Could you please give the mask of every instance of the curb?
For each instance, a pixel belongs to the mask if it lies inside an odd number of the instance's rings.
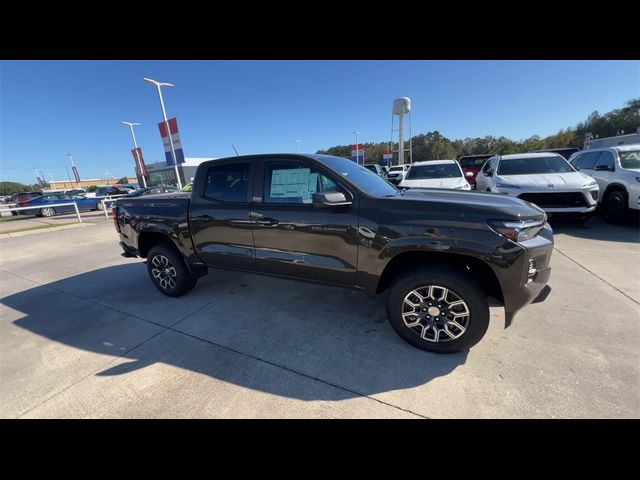
[[[55,227],[45,228],[8,233],[0,234],[0,239],[19,237],[24,236],[43,233],[69,229],[80,228],[96,225],[95,223],[79,223],[71,225],[66,225]]]

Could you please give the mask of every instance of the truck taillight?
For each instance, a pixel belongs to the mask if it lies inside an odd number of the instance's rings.
[[[121,231],[120,226],[118,220],[118,208],[119,207],[115,206],[112,209],[112,216],[114,224],[115,227],[117,232],[120,233]]]

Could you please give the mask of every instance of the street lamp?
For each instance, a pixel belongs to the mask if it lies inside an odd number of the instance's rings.
[[[134,132],[133,126],[139,126],[143,124],[139,123],[122,121],[119,123],[129,126],[134,145],[135,151],[134,149],[135,154],[136,164],[138,171],[143,180],[143,185],[145,189],[147,187],[146,180],[138,154],[137,149],[138,148]]]
[[[178,186],[179,189],[182,189],[182,186],[178,169],[177,162],[177,158],[175,152],[172,138],[169,126],[161,90],[161,87],[173,87],[174,85],[170,83],[160,82],[147,78],[142,78],[146,82],[155,85],[157,89],[159,97],[165,125],[169,139],[170,146],[173,160],[175,173]]]
[[[358,136],[360,132],[356,130],[352,132],[355,134],[356,142],[355,148],[356,152],[356,163],[359,164],[358,151]],[[363,159],[364,161],[364,158]]]
[[[300,143],[303,143],[301,142],[303,141],[295,139],[297,140],[294,140],[296,143],[297,152],[299,153],[299,147]]]

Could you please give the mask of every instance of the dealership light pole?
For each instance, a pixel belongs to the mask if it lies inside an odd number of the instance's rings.
[[[143,172],[139,156],[137,151],[138,147],[135,136],[133,126],[138,126],[142,125],[141,123],[129,122],[125,121],[121,121],[120,123],[129,126],[131,133],[135,150],[136,164],[139,173],[143,180],[143,185],[145,189],[147,186],[146,179]]]
[[[356,146],[356,163],[359,164],[358,145],[358,136],[360,132],[356,130],[356,131],[352,132],[355,134],[356,143],[355,148]],[[364,161],[363,162],[364,164]]]
[[[297,142],[296,143],[297,152],[299,153],[299,146],[301,142],[302,144],[302,141],[297,139],[293,141]]]
[[[177,163],[177,159],[170,130],[165,108],[162,95],[161,87],[173,87],[174,85],[170,83],[158,82],[154,80],[147,78],[143,78],[144,81],[154,85],[157,87],[159,97],[164,121],[168,136],[173,160],[175,172],[178,188],[182,190],[182,186],[178,169]]]

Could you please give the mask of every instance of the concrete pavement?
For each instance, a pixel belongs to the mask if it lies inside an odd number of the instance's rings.
[[[372,301],[359,292],[213,269],[188,296],[176,299],[163,296],[150,284],[143,261],[122,258],[111,222],[80,229],[0,240],[0,417],[140,417],[397,418],[521,417],[530,418],[640,417],[640,242],[638,226],[610,226],[596,218],[583,227],[565,226],[557,227],[550,297],[543,303],[529,306],[517,316],[512,327],[504,331],[502,309],[492,307],[492,322],[485,338],[467,354],[441,356],[422,352],[402,342],[386,321],[384,295]]]

